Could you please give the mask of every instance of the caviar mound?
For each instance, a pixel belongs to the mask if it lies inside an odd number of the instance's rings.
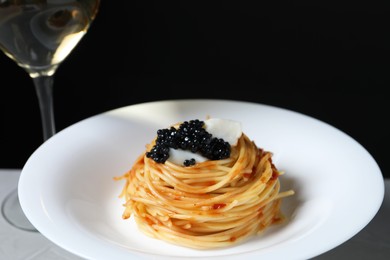
[[[217,160],[229,158],[231,149],[230,144],[221,138],[213,137],[212,134],[208,133],[204,127],[205,122],[194,118],[194,120],[186,121],[180,124],[178,128],[172,127],[164,129],[159,129],[157,132],[156,144],[152,147],[150,151],[146,152],[146,156],[158,163],[164,163],[169,157],[169,149],[179,149],[191,151],[193,153],[199,153],[203,156],[211,160]],[[197,162],[192,158],[184,161],[184,165],[187,166],[193,165]]]

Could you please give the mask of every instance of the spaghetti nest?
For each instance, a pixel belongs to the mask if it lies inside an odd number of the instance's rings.
[[[272,162],[272,154],[257,147],[246,135],[242,134],[236,146],[232,147],[230,158],[221,160],[210,160],[188,167],[180,166],[168,161],[163,164],[157,163],[143,155],[139,156],[132,168],[122,176],[116,179],[125,179],[126,183],[120,196],[125,198],[123,218],[128,219],[132,214],[140,230],[148,236],[186,247],[200,249],[206,249],[226,247],[244,241],[250,237],[261,232],[274,223],[280,223],[284,218],[280,208],[282,198],[294,194],[292,190],[280,192],[279,172]]]

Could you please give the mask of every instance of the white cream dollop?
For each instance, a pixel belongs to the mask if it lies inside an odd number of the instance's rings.
[[[183,162],[186,160],[193,159],[191,158],[195,159],[196,162],[203,162],[208,160],[207,158],[203,156],[198,153],[193,153],[190,151],[179,149],[175,149],[171,148],[169,151],[169,156],[168,161],[169,161],[178,165],[183,165]]]
[[[226,119],[216,118],[211,118],[204,121],[206,131],[210,133],[213,137],[222,138],[232,146],[238,145],[237,144],[238,140],[241,136],[242,134],[242,130],[241,123],[236,121]]]

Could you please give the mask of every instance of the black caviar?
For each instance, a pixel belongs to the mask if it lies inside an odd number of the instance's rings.
[[[230,144],[222,139],[214,137],[204,129],[204,122],[197,119],[194,120],[186,121],[181,124],[178,129],[172,127],[165,129],[159,129],[157,132],[157,136],[156,143],[150,151],[146,152],[146,156],[152,159],[158,163],[164,163],[169,157],[169,148],[188,150],[194,153],[198,153],[211,160],[216,160],[228,158],[230,157]],[[184,166],[190,166],[196,164],[195,159],[192,158],[183,162]]]
[[[184,166],[188,166],[195,165],[196,161],[194,158],[189,159],[184,160],[184,163],[183,161]]]

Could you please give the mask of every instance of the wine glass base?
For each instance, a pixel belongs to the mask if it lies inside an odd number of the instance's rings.
[[[19,229],[32,232],[38,232],[36,228],[32,225],[23,212],[19,202],[17,189],[11,191],[5,198],[1,206],[1,210],[2,214],[7,222],[13,226]]]

